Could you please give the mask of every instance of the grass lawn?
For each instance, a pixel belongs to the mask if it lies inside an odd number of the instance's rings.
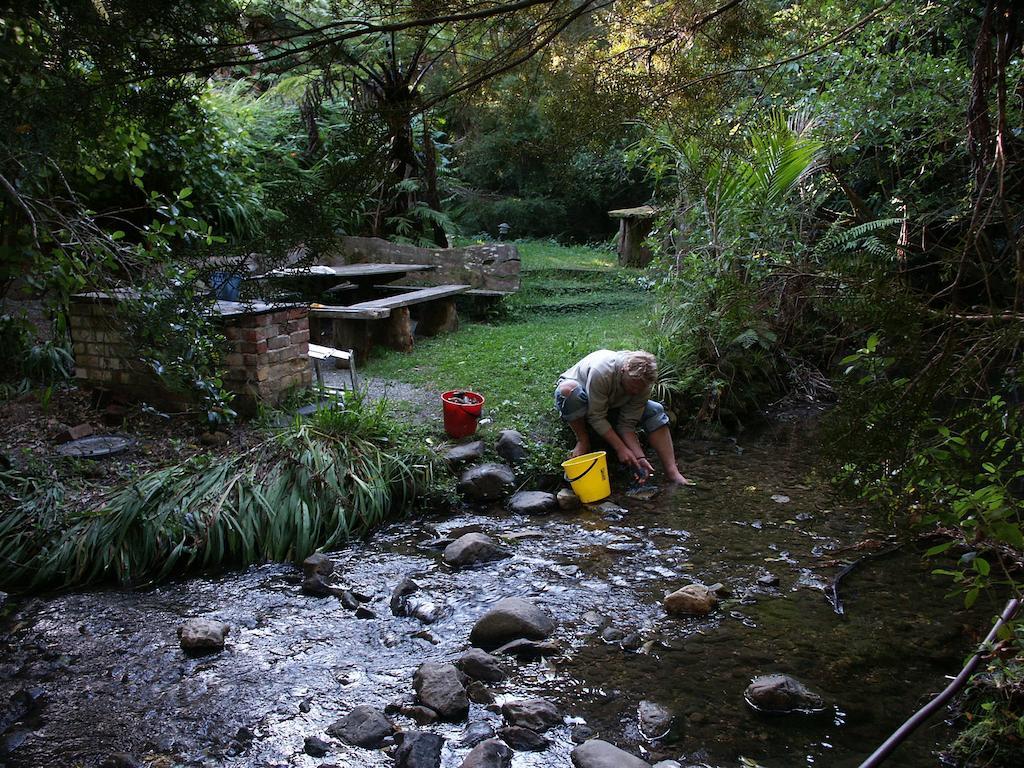
[[[645,337],[644,324],[653,296],[645,289],[637,271],[617,268],[615,254],[602,249],[563,246],[537,241],[517,243],[522,260],[522,286],[519,293],[505,300],[505,311],[496,319],[485,322],[465,321],[457,333],[419,341],[411,355],[392,352],[376,353],[363,368],[367,374],[402,381],[440,392],[461,388],[480,392],[486,399],[485,414],[500,428],[514,428],[540,439],[554,436],[559,425],[554,412],[552,394],[557,375],[584,355],[598,348],[626,349],[643,348]]]

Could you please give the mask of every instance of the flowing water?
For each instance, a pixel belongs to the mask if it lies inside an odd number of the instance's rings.
[[[299,572],[291,566],[267,565],[213,578],[184,580],[144,592],[97,591],[20,602],[0,629],[0,704],[21,689],[41,696],[37,710],[7,729],[7,766],[92,766],[114,752],[129,752],[155,766],[391,766],[387,751],[358,749],[334,741],[326,759],[304,754],[303,737],[318,735],[355,705],[412,701],[412,673],[422,661],[452,661],[465,649],[473,622],[501,597],[526,596],[557,618],[560,653],[535,661],[509,662],[510,678],[490,687],[498,702],[540,695],[560,705],[568,722],[548,733],[553,743],[543,753],[516,752],[513,767],[570,766],[572,726],[584,722],[601,737],[652,762],[671,757],[684,765],[738,766],[742,757],[771,768],[856,765],[958,671],[970,646],[969,631],[987,624],[987,611],[964,615],[911,544],[894,549],[869,508],[841,503],[810,471],[815,439],[804,433],[745,444],[728,441],[689,444],[680,449],[681,467],[700,485],[642,502],[612,495],[625,512],[613,515],[592,509],[531,519],[495,509],[455,511],[444,517],[398,521],[367,540],[333,554],[336,582],[372,596],[373,618],[358,618],[335,599],[301,595]],[[830,702],[826,712],[816,716],[759,714],[748,708],[742,695],[752,676],[777,672],[793,675]],[[425,541],[482,530],[513,550],[513,558],[453,573]],[[668,618],[660,604],[664,594],[690,582],[722,583],[730,594],[708,618]],[[224,653],[191,659],[180,650],[174,630],[190,617],[219,618],[232,626]],[[389,612],[390,592],[405,575],[421,584],[420,595],[442,607],[442,618],[429,626]],[[936,753],[950,733],[934,720],[900,748],[889,764],[912,768],[940,765]],[[671,710],[675,722],[666,738],[648,742],[637,727],[639,701],[654,701]],[[457,768],[469,749],[459,743],[467,723],[423,726],[446,737],[442,766]],[[843,564],[872,554],[840,583],[847,616],[838,617],[823,592]],[[468,723],[501,725],[500,713],[473,703]],[[608,626],[627,636],[624,644],[603,639]],[[401,728],[419,727],[395,714]]]

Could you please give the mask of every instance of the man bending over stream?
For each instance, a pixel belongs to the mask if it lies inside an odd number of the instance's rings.
[[[637,437],[637,426],[641,426],[664,467],[669,482],[680,485],[695,485],[681,474],[676,463],[667,414],[661,404],[648,399],[657,377],[657,362],[652,354],[642,351],[623,351],[599,350],[588,355],[560,375],[555,392],[555,404],[563,420],[568,424],[578,440],[570,455],[576,457],[591,451],[591,440],[587,425],[614,450],[619,460],[643,480],[654,472]],[[615,416],[617,425],[613,428],[610,419]]]

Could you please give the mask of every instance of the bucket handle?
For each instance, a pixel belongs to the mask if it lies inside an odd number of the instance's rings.
[[[573,483],[581,479],[592,470],[597,463],[600,457],[595,457],[590,465],[578,476],[574,478],[569,478],[567,471],[565,474],[565,478],[568,482]]]

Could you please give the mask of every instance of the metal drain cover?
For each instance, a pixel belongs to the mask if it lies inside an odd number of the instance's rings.
[[[62,456],[80,458],[102,458],[122,453],[132,446],[133,441],[129,438],[118,435],[94,435],[64,443],[56,448],[56,452]]]

